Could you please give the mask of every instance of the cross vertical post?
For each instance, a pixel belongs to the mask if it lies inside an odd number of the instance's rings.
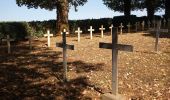
[[[78,42],[80,42],[80,33],[82,33],[82,30],[81,32],[80,27],[77,28],[79,29],[74,32],[78,33]]]
[[[93,30],[94,31],[95,31],[92,27],[91,25],[89,30],[88,28],[88,31],[90,31],[90,39],[92,39]]]
[[[150,24],[151,24],[149,20],[148,21],[148,29],[150,29]]]
[[[165,29],[166,25],[166,19],[164,17],[163,22],[163,26]]]
[[[8,54],[12,53],[11,52],[11,47],[10,42],[13,41],[14,41],[14,39],[10,39],[10,36],[8,34],[6,39],[2,39],[2,41],[6,41],[7,42]]]
[[[128,28],[128,33],[130,33],[130,28],[131,26],[129,22],[127,26]]]
[[[138,22],[135,23],[135,29],[137,33],[138,30]]]
[[[141,25],[142,23],[142,31],[144,31],[145,27],[145,21],[142,21]]]
[[[117,62],[118,50],[116,49],[112,49],[112,93],[116,95],[118,94],[118,75]],[[116,29],[113,30],[112,39],[112,48],[117,48],[118,36],[117,31],[116,33]]]
[[[153,26],[154,30],[156,26],[155,18],[152,22]]]
[[[62,35],[63,41],[63,60],[64,72],[65,70],[64,75],[64,80],[67,81],[67,54],[66,41],[66,29],[64,29],[64,31]]]
[[[104,26],[102,24],[100,29],[99,27],[99,30],[101,30],[101,38],[103,38],[103,31],[106,29],[102,27]]]
[[[111,26],[108,28],[111,30],[111,34],[112,36],[112,31],[113,25],[112,23]]]

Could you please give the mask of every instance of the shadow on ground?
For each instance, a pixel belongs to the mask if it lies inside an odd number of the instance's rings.
[[[170,38],[170,33],[160,33],[159,39],[160,38]],[[154,38],[156,37],[156,33],[154,32],[148,32],[147,34],[142,34],[145,36],[155,37]]]
[[[78,77],[69,81],[67,83],[62,81],[63,77],[62,76],[63,71],[62,60],[61,56],[62,52],[56,52],[46,48],[35,47],[33,48],[37,48],[30,51],[27,47],[23,46],[18,46],[20,47],[15,47],[14,53],[10,54],[5,54],[4,52],[0,52],[0,100],[14,99],[19,100],[23,99],[40,100],[45,99],[52,100],[50,99],[63,100],[77,100],[88,99],[88,100],[93,99],[84,95],[83,92],[89,86],[91,86],[90,83],[86,77]],[[68,60],[68,66],[71,66],[68,68],[73,68],[77,73],[86,72],[103,70],[102,69],[103,64],[89,64],[85,63],[82,61],[75,61],[69,62]],[[4,47],[0,47],[1,51],[6,51],[1,49],[5,49]],[[16,49],[20,49],[21,50],[16,50]]]

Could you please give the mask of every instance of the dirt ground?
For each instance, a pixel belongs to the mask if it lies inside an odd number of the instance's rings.
[[[105,33],[103,38],[100,37],[100,34],[93,35],[92,41],[89,34],[85,34],[81,35],[81,40],[79,43],[77,40],[77,35],[71,35],[73,36],[68,35],[67,40],[67,44],[74,44],[76,50],[68,50],[68,75],[69,81],[64,83],[63,78],[63,67],[62,48],[54,47],[56,42],[61,42],[61,36],[53,37],[51,40],[51,47],[48,49],[46,43],[47,39],[45,38],[35,39],[33,42],[33,49],[29,51],[28,41],[16,42],[11,42],[12,48],[12,54],[7,54],[7,49],[5,43],[1,43],[0,49],[0,100],[21,100],[42,100],[46,99],[51,100],[100,100],[100,96],[104,93],[111,92],[111,74],[112,60],[111,55],[112,51],[108,49],[103,49],[99,48],[99,42],[111,43],[111,37],[110,33]],[[133,45],[134,49],[134,52],[119,51],[118,60],[118,70],[119,80],[118,84],[119,93],[128,97],[132,99],[129,100],[170,100],[170,39],[169,34],[161,34],[159,42],[159,52],[154,52],[154,45],[155,39],[153,34],[147,33],[130,33],[128,34],[119,35],[119,43],[124,44]]]

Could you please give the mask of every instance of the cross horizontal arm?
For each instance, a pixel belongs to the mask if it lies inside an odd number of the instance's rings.
[[[133,52],[133,46],[129,45],[117,44],[116,47],[118,50],[124,51]],[[100,42],[99,44],[99,48],[112,49],[113,47],[114,46],[110,43],[106,43]]]
[[[74,45],[70,45],[66,44],[66,48],[70,50],[74,50]],[[56,43],[56,47],[60,47],[63,48],[63,43]]]

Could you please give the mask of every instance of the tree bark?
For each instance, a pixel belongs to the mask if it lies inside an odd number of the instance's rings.
[[[57,3],[57,11],[56,12],[57,16],[57,20],[56,24],[57,32],[56,30],[57,33],[55,34],[60,34],[65,28],[69,33],[69,26],[68,19],[69,5],[68,0],[62,0],[62,1]]]
[[[170,0],[165,0],[165,15],[166,19],[170,18],[170,9],[169,11],[170,4]]]
[[[152,21],[154,18],[155,9],[154,0],[146,0],[145,5],[146,3],[147,12],[147,16],[151,23],[152,23]]]
[[[124,15],[126,16],[130,16],[131,14],[131,0],[124,0]]]

